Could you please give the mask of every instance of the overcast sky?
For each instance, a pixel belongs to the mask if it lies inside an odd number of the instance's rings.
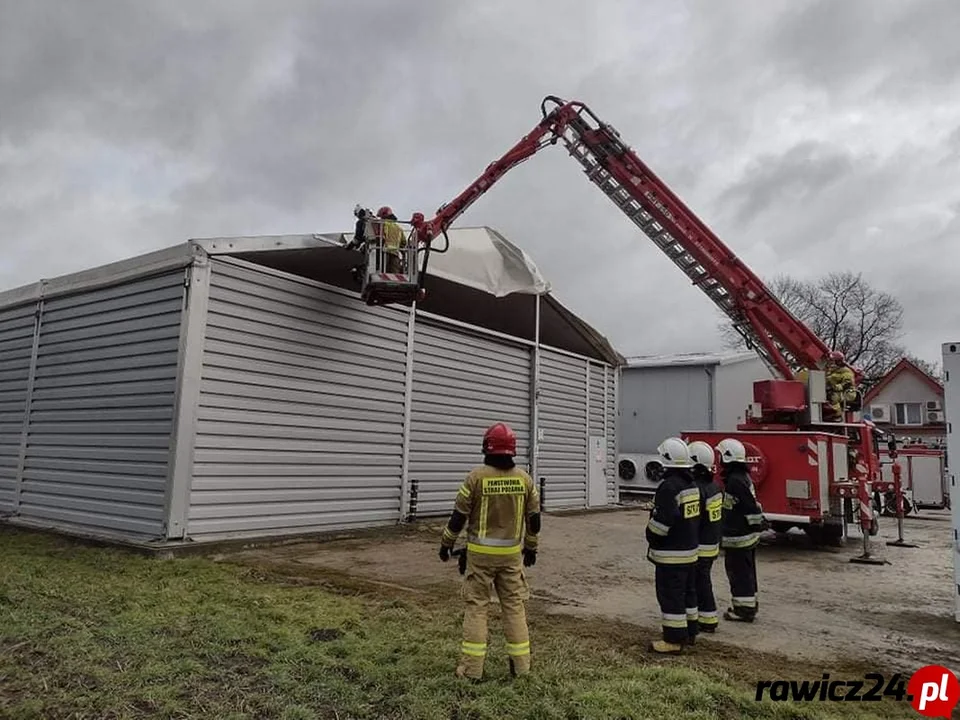
[[[418,210],[430,215],[539,121],[539,103],[546,93],[582,100],[616,128],[647,164],[758,274],[813,278],[832,270],[860,270],[873,285],[896,294],[905,307],[906,343],[918,356],[937,361],[941,342],[960,339],[960,306],[954,290],[960,266],[960,5],[956,0],[776,0],[473,2],[443,0],[213,1],[0,0],[0,290],[205,236],[350,231],[354,204],[391,205],[403,219]],[[605,334],[625,355],[719,349],[714,307],[581,173],[578,165],[556,146],[516,169],[463,216],[459,225],[491,225],[531,254],[563,302]]]

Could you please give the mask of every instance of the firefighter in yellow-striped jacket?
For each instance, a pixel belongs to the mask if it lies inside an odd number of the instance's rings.
[[[696,600],[691,594],[698,556],[700,507],[700,492],[690,474],[691,462],[687,445],[681,439],[673,437],[665,440],[658,448],[660,463],[665,469],[654,498],[654,504],[646,530],[648,546],[647,558],[655,565],[655,583],[657,599],[661,610],[662,638],[653,642],[650,647],[655,653],[678,654],[696,633],[698,618]]]
[[[478,680],[482,677],[487,649],[487,617],[491,587],[495,588],[502,610],[502,619],[511,674],[520,675],[530,672],[530,645],[525,607],[530,595],[524,569],[535,564],[541,525],[539,492],[529,474],[515,466],[516,436],[509,426],[499,422],[487,430],[483,439],[484,464],[473,469],[460,486],[453,511],[441,539],[440,558],[446,563],[457,538],[466,525],[467,533],[467,561],[462,591],[465,607],[460,661],[456,671],[457,676]]]
[[[732,605],[724,614],[724,619],[732,621],[753,622],[758,611],[757,590],[757,577],[755,551],[764,522],[763,514],[750,478],[745,447],[739,440],[728,438],[721,441],[716,448],[720,457],[724,489],[721,543],[724,553],[724,563],[730,586]]]
[[[693,465],[692,472],[694,479],[700,490],[701,508],[697,570],[695,574],[695,592],[698,610],[698,631],[712,633],[716,631],[718,624],[718,615],[711,577],[713,564],[719,554],[723,499],[723,493],[714,478],[715,464],[714,448],[704,441],[695,441],[688,444]]]

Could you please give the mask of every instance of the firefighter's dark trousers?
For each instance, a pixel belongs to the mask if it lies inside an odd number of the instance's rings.
[[[665,642],[682,645],[689,637],[690,608],[687,603],[689,594],[696,591],[690,579],[695,577],[695,563],[685,563],[681,564],[657,564],[655,570],[655,583],[657,600],[661,610],[662,637]],[[693,617],[693,626],[697,624],[695,594],[692,607]]]
[[[689,640],[694,640],[698,633],[698,618],[697,577],[696,564],[691,564],[691,568],[687,576],[685,595],[685,611],[687,626],[687,632]]]
[[[757,614],[757,578],[754,546],[746,549],[725,549],[724,565],[730,586],[733,613],[739,616],[750,620]]]
[[[521,554],[511,555],[489,555],[468,551],[466,570],[462,587],[462,595],[465,605],[460,663],[457,670],[458,674],[471,678],[482,678],[487,649],[488,629],[488,609],[491,602],[491,590],[495,589],[502,610],[502,623],[506,641],[506,649],[514,674],[524,674],[530,670],[530,645],[525,609],[525,605],[530,595],[523,567]]]
[[[697,562],[695,575],[696,579],[696,596],[698,608],[698,621],[699,629],[706,632],[713,632],[718,626],[718,616],[715,598],[713,590],[711,572],[716,557],[699,557]]]

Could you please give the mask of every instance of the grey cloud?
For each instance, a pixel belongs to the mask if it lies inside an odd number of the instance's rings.
[[[780,155],[764,154],[754,159],[743,173],[743,177],[721,194],[718,201],[722,204],[729,203],[736,207],[736,222],[741,225],[749,224],[771,207],[772,203],[815,204],[820,196],[830,192],[831,186],[855,170],[855,163],[849,153],[838,147],[814,141],[806,141],[799,143]]]
[[[785,20],[769,38],[766,47],[773,64],[812,84],[838,91],[873,92],[911,96],[936,90],[938,86],[955,85],[960,67],[960,47],[955,40],[960,27],[960,7],[951,0],[918,0],[909,4],[891,0],[852,0],[842,3],[817,0],[796,4],[787,14]]]
[[[605,2],[602,14],[586,3],[557,0],[549,13],[505,0],[480,3],[359,1],[330,3],[211,0],[190,4],[87,0],[83,3],[0,0],[0,286],[7,287],[179,242],[190,236],[349,230],[353,203],[390,204],[401,214],[432,211],[455,195],[536,123],[545,93],[583,100],[618,129],[646,163],[753,268],[764,276],[783,271],[812,275],[840,266],[858,268],[883,283],[894,282],[892,242],[930,264],[960,263],[956,249],[939,249],[941,227],[923,220],[951,205],[960,176],[947,143],[908,147],[929,118],[951,112],[960,125],[960,109],[948,93],[918,92],[918,88],[945,87],[955,69],[953,43],[938,41],[958,16],[953,3],[831,3],[830,7],[792,1]],[[461,218],[461,223],[494,225],[533,256],[565,302],[629,353],[709,349],[718,343],[711,303],[587,181],[561,148],[550,148],[508,175]],[[855,154],[828,128],[831,120],[857,110],[867,89],[905,118],[876,159]],[[782,129],[769,123],[786,106],[807,108],[797,124]],[[931,294],[910,303],[948,297],[949,287],[939,274],[926,284]],[[920,319],[915,342],[932,348],[935,329]],[[756,163],[748,175],[733,174],[746,157]],[[864,251],[869,227],[871,240],[885,252]],[[833,105],[819,106],[825,88]]]

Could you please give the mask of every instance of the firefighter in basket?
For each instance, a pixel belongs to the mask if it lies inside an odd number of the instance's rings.
[[[845,363],[844,353],[837,351],[830,352],[826,373],[827,400],[835,416],[842,422],[845,417],[844,409],[853,407],[857,399],[856,379],[853,371]]]
[[[696,441],[688,444],[693,465],[693,477],[700,491],[701,513],[700,517],[698,558],[695,576],[695,592],[698,610],[698,631],[712,633],[716,631],[718,624],[718,615],[712,583],[712,570],[714,562],[719,554],[723,499],[723,493],[714,478],[715,464],[714,448],[704,441]]]
[[[724,489],[722,519],[721,547],[724,551],[724,564],[730,587],[732,605],[724,614],[724,619],[732,621],[753,622],[758,611],[756,561],[755,552],[764,523],[763,515],[750,477],[745,447],[739,440],[728,438],[721,441],[716,448],[720,457]]]
[[[377,216],[381,221],[376,224],[377,230],[377,237],[381,242],[384,255],[384,264],[378,263],[378,267],[383,267],[383,272],[394,274],[405,272],[405,264],[403,260],[402,251],[406,248],[407,239],[401,227],[397,221],[397,217],[389,206],[379,208]]]
[[[663,441],[657,449],[664,471],[655,495],[654,504],[645,533],[648,544],[647,559],[655,565],[655,583],[657,600],[661,610],[662,638],[653,642],[650,648],[656,653],[679,654],[685,644],[691,644],[698,627],[697,601],[694,593],[696,568],[699,546],[700,492],[689,472],[692,466],[688,446],[680,438],[672,437]]]
[[[530,645],[525,607],[530,595],[524,568],[535,565],[541,524],[539,493],[531,477],[515,465],[516,435],[505,423],[496,423],[488,429],[483,438],[484,464],[473,469],[460,486],[452,515],[442,533],[440,559],[447,562],[457,538],[466,525],[467,532],[466,563],[462,594],[465,605],[460,661],[456,671],[457,676],[478,680],[482,678],[487,647],[487,621],[491,587],[495,588],[502,610],[502,619],[511,674],[520,675],[530,672]]]

